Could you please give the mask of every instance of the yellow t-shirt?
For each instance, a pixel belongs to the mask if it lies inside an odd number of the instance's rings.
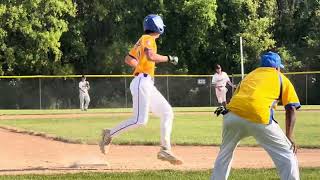
[[[137,65],[133,74],[142,73],[144,73],[149,75],[152,77],[154,76],[155,66],[155,62],[153,61],[148,60],[148,58],[145,52],[146,49],[152,50],[155,53],[157,53],[157,46],[155,40],[155,38],[149,35],[142,35],[142,36],[131,50],[130,49],[129,55],[134,58],[138,61],[138,65]]]
[[[245,77],[236,91],[230,102],[226,107],[232,112],[243,118],[255,123],[266,124],[270,124],[273,119],[274,110],[280,99],[285,108],[295,107],[296,109],[300,108],[300,103],[298,97],[294,88],[292,84],[289,79],[279,72],[274,68],[265,67],[261,67],[256,69],[250,73]]]

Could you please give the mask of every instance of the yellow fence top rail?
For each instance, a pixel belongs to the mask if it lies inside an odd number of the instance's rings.
[[[79,78],[83,75],[25,75],[23,76],[0,76],[0,79],[17,79],[36,78]],[[85,75],[86,77],[93,78],[122,78],[127,77],[129,78],[134,76],[132,75]],[[165,74],[161,75],[155,75],[155,77],[210,77],[213,75],[184,75]],[[297,75],[316,74],[320,74],[320,71],[310,71],[306,72],[291,72],[283,73],[286,75]],[[241,77],[241,74],[232,74],[229,76],[236,77]]]

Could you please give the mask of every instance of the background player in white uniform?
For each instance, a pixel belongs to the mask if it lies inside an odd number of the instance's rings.
[[[223,106],[226,106],[226,94],[228,90],[226,87],[227,83],[232,87],[234,88],[236,87],[230,80],[226,72],[223,72],[221,67],[218,63],[215,68],[216,73],[213,75],[212,80],[212,84],[215,88],[215,91],[218,102],[219,103]]]
[[[90,101],[90,97],[88,92],[90,88],[89,82],[87,80],[86,82],[86,77],[83,75],[80,82],[79,83],[79,93],[80,105],[80,109],[83,111],[87,111]]]
[[[104,129],[102,133],[102,138],[99,144],[101,152],[105,154],[105,145],[110,145],[112,138],[130,129],[140,127],[147,124],[149,111],[150,109],[156,116],[160,117],[161,124],[161,148],[158,154],[158,159],[168,161],[173,164],[182,164],[182,161],[172,153],[170,139],[173,120],[173,111],[171,106],[154,85],[154,80],[153,82],[155,67],[155,63],[170,62],[174,64],[178,64],[178,58],[174,56],[165,56],[157,54],[156,40],[164,31],[164,25],[160,16],[151,14],[146,17],[143,24],[145,33],[138,41],[128,54],[125,59],[126,64],[136,69],[133,73],[135,76],[130,85],[133,102],[133,117],[123,122],[111,129]]]

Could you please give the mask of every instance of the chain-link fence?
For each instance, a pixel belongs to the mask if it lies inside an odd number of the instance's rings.
[[[78,84],[80,80],[80,76],[59,76],[9,77],[0,77],[0,109],[60,109],[79,108],[79,95]],[[211,85],[211,76],[207,75],[188,75],[166,76],[162,75],[155,78],[155,85],[172,106],[177,107],[201,107],[216,106],[217,102],[214,89]],[[129,87],[133,77],[129,76],[96,76],[87,76],[87,79],[90,83],[91,88],[89,92],[91,99],[90,108],[116,108],[131,107],[132,102]],[[291,80],[295,87],[302,104],[320,104],[320,72],[310,72],[306,73],[288,73],[287,77]],[[230,78],[236,85],[241,81],[240,75],[231,75]],[[229,86],[227,96],[229,100],[232,95],[232,90]]]

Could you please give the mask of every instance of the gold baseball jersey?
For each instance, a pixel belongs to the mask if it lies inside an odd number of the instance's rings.
[[[155,38],[149,35],[142,35],[142,36],[131,50],[130,49],[129,55],[134,58],[138,61],[138,65],[137,65],[133,74],[142,73],[144,73],[149,75],[152,77],[154,77],[155,66],[155,62],[153,61],[148,60],[148,58],[145,52],[146,49],[152,50],[155,53],[157,53],[157,46],[155,40]]]
[[[274,68],[265,67],[261,67],[256,69],[247,75],[243,80],[240,85],[235,92],[235,93],[227,107],[230,111],[234,113],[243,118],[255,123],[266,124],[270,124],[273,119],[274,111],[280,99],[284,107],[287,108],[295,107],[297,109],[301,107],[298,97],[294,88],[292,84],[289,79],[279,72]]]

